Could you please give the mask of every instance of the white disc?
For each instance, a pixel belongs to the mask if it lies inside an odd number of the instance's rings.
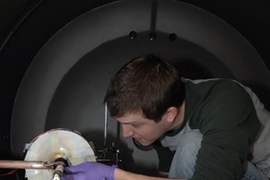
[[[88,142],[79,134],[69,130],[65,129],[54,129],[40,135],[31,142],[31,146],[29,147],[25,157],[25,161],[36,161],[55,162],[56,159],[62,158],[66,160],[71,165],[76,165],[88,161],[96,162],[96,157],[93,150]],[[30,180],[47,180],[52,179],[53,175],[53,170],[39,169],[26,169],[26,177]]]

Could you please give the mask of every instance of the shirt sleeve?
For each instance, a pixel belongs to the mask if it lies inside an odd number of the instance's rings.
[[[250,152],[250,146],[254,139],[259,129],[260,125],[252,102],[245,90],[235,83],[222,83],[214,88],[198,103],[196,112],[192,116],[192,120],[190,127],[197,128],[202,132],[203,138],[200,149],[198,152],[194,174],[191,179],[210,180],[225,180],[240,179],[243,174],[243,170],[242,165],[247,158]]]

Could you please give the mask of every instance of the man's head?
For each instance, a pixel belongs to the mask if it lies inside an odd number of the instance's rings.
[[[153,55],[147,55],[135,58],[123,66],[113,77],[108,88],[104,102],[106,102],[112,117],[119,117],[133,113],[141,113],[148,119],[152,119],[157,122],[160,121],[166,110],[170,107],[180,107],[184,100],[185,96],[185,90],[184,85],[176,68],[171,65],[168,61]]]

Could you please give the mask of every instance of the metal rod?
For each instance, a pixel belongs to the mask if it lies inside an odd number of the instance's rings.
[[[108,147],[107,146],[107,136],[108,122],[108,114],[107,103],[105,103],[105,110],[104,125],[104,148]]]
[[[28,161],[12,160],[0,160],[0,168],[17,169],[53,169],[53,166],[48,165],[46,162],[40,161]]]
[[[63,174],[64,169],[64,165],[60,164],[58,165],[57,165],[54,171],[53,178],[52,180],[61,180],[61,178]]]

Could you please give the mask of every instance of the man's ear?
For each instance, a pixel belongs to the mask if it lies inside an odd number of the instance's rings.
[[[176,118],[178,114],[178,109],[175,107],[169,107],[165,113],[164,115],[167,121],[171,123],[174,122],[174,121]]]

